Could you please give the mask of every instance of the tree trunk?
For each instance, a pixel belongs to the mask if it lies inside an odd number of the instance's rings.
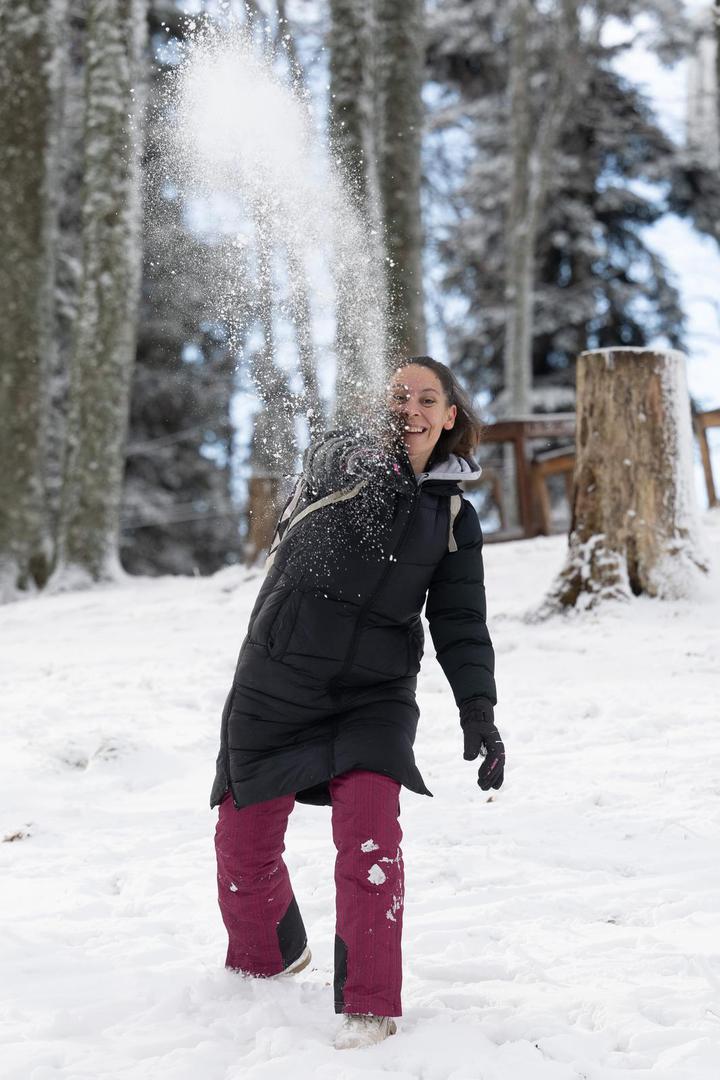
[[[256,218],[256,246],[257,268],[256,279],[259,325],[262,335],[262,342],[252,355],[252,374],[262,406],[254,420],[250,454],[251,481],[249,485],[247,506],[248,526],[245,560],[248,566],[254,565],[269,547],[280,509],[282,481],[293,469],[296,452],[294,424],[295,403],[286,374],[275,361],[272,256],[274,245],[270,213],[258,211]]]
[[[714,19],[715,39],[715,105],[718,147],[720,144],[720,0],[714,0],[713,15]]]
[[[329,126],[331,151],[340,167],[341,173],[356,207],[362,213],[367,213],[370,200],[371,178],[368,163],[373,158],[372,93],[368,69],[370,28],[370,10],[368,5],[358,4],[353,0],[330,0],[329,62],[330,74]]]
[[[318,358],[312,335],[312,316],[306,271],[300,259],[288,248],[287,256],[291,295],[292,319],[298,351],[299,366],[304,386],[304,406],[311,438],[315,438],[325,430],[327,420],[318,382]],[[278,33],[284,43],[291,69],[294,87],[307,95],[305,75],[299,57],[293,31],[287,17],[285,0],[277,0]]]
[[[86,37],[86,74],[85,165],[82,216],[83,268],[71,369],[67,446],[58,541],[58,561],[52,584],[54,588],[72,587],[119,576],[118,533],[130,380],[134,355],[141,260],[139,151],[142,114],[141,71],[146,29],[146,0],[89,0]]]
[[[51,549],[43,486],[46,377],[53,366],[54,332],[54,297],[59,175],[57,153],[62,41],[67,6],[65,0],[29,0],[3,4],[0,14],[0,207],[0,450],[0,602],[13,598],[18,591],[44,584],[48,571]]]
[[[509,127],[512,175],[506,228],[507,244],[505,302],[507,312],[504,345],[504,383],[505,413],[510,416],[522,416],[530,411],[532,320],[532,295],[534,279],[534,256],[535,236],[531,234],[529,217],[530,169],[534,138],[530,112],[529,78],[531,74],[528,69],[529,0],[515,0],[511,39],[509,88],[510,106]]]
[[[377,5],[379,50],[378,77],[381,114],[378,168],[387,261],[388,292],[392,332],[391,348],[397,352],[389,359],[427,352],[422,267],[423,239],[420,196],[421,180],[421,156],[424,112],[422,99],[425,47],[423,0],[394,0]]]
[[[577,441],[573,507],[567,562],[539,614],[570,607],[588,608],[605,599],[628,599],[634,594],[673,599],[689,595],[699,572],[707,569],[701,550],[692,472],[692,429],[683,353],[621,348],[582,353],[577,364]]]
[[[531,412],[533,320],[535,257],[539,227],[548,187],[549,174],[561,130],[574,95],[580,93],[580,31],[577,0],[558,0],[553,66],[543,92],[542,111],[538,114],[531,101],[530,87],[536,74],[530,68],[529,37],[531,30],[531,6],[528,0],[514,0],[510,62],[510,139],[513,170],[508,214],[505,303],[507,311],[504,350],[505,415],[522,415]]]
[[[326,429],[326,418],[324,405],[320,394],[318,378],[318,359],[312,336],[312,315],[305,271],[299,260],[288,250],[288,266],[291,296],[290,300],[300,372],[304,385],[303,405],[311,438],[319,436]]]
[[[379,236],[380,211],[376,164],[374,98],[375,87],[372,68],[373,4],[358,4],[353,0],[330,0],[330,29],[328,38],[330,74],[329,127],[331,153],[337,170],[359,220]],[[342,423],[356,415],[362,404],[367,383],[362,333],[358,318],[358,300],[355,282],[351,279],[349,260],[341,255],[335,276],[336,308],[335,352],[337,365],[335,421]],[[381,245],[377,242],[368,246],[380,252]],[[383,274],[382,264],[378,258],[378,276]],[[348,238],[339,236],[340,244],[347,244]]]

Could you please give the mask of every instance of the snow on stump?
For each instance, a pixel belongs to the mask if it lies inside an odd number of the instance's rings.
[[[586,609],[605,599],[628,599],[635,594],[674,600],[691,594],[700,573],[708,571],[699,540],[699,522],[693,485],[691,412],[686,381],[684,354],[673,350],[657,351],[634,348],[619,348],[585,352],[579,357],[577,367],[577,429],[572,518],[566,564],[544,602],[540,615],[572,607]]]

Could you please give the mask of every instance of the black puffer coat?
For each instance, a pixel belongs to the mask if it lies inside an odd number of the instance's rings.
[[[307,452],[304,477],[278,526],[281,537],[255,604],[222,718],[221,744],[210,804],[215,806],[230,788],[238,808],[293,792],[304,802],[329,803],[328,780],[357,767],[389,775],[413,791],[430,795],[414,762],[413,747],[419,713],[414,695],[424,639],[420,616],[424,603],[435,650],[458,703],[482,696],[495,704],[494,655],[486,624],[481,528],[474,508],[461,495],[457,480],[470,478],[477,468],[453,456],[416,480],[404,451],[392,454],[348,433],[331,433]]]

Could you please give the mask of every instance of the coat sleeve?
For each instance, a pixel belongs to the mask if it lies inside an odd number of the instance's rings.
[[[391,454],[378,438],[364,432],[335,430],[329,432],[310,446],[306,452],[303,465],[304,479],[312,496],[317,497],[355,483],[362,479],[386,475],[392,467]]]
[[[496,690],[494,678],[494,652],[486,621],[486,606],[482,552],[482,530],[473,506],[463,499],[462,509],[455,522],[454,531],[457,550],[447,552],[437,566],[429,587],[426,610],[431,635],[438,659],[449,682],[458,705],[473,698],[482,697],[496,705]]]

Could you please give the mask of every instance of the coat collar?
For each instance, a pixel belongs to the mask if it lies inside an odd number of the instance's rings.
[[[481,467],[471,458],[466,458],[450,453],[447,458],[432,465],[429,470],[418,475],[417,482],[419,486],[429,481],[459,482],[478,479],[482,471]]]

